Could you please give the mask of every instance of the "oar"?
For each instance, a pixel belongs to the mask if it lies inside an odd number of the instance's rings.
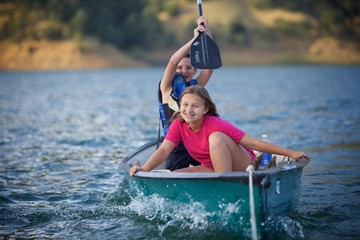
[[[202,69],[216,69],[221,67],[222,63],[218,46],[205,32],[201,32],[198,36],[193,42],[191,46],[191,52],[190,50],[191,58],[191,63],[194,67]],[[202,5],[202,0],[197,0],[198,6],[199,16],[203,16]]]

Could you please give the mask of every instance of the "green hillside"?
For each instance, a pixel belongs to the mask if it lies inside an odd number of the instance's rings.
[[[0,69],[41,69],[56,68],[62,62],[61,69],[78,68],[137,66],[165,64],[171,53],[192,36],[198,14],[196,0],[126,0],[122,1],[112,0],[101,2],[94,0],[34,0],[30,1],[14,0],[0,0],[0,52]],[[310,0],[295,1],[281,0],[203,0],[203,10],[210,23],[213,37],[220,47],[224,65],[245,64],[303,63],[360,64],[359,49],[360,36],[359,25],[359,4],[351,0],[314,1]],[[55,54],[50,50],[55,48],[66,54]],[[73,64],[80,61],[84,64]],[[93,60],[89,61],[89,55]]]

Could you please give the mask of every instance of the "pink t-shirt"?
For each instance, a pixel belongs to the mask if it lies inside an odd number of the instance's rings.
[[[221,132],[227,135],[231,138],[237,143],[244,137],[246,133],[232,125],[230,122],[223,120],[218,117],[211,116],[205,115],[201,128],[198,132],[194,132],[189,129],[188,123],[184,122],[181,123],[179,119],[175,119],[171,125],[168,132],[164,138],[172,142],[177,146],[181,140],[189,153],[192,157],[200,162],[202,166],[208,167],[213,169],[213,165],[210,156],[209,148],[209,144],[208,140],[211,133],[216,132]],[[244,146],[243,146],[248,152],[252,159],[256,158],[255,157],[255,153],[250,149]]]

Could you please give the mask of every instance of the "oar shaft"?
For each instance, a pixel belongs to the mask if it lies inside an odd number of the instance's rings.
[[[197,0],[199,15],[200,16],[204,15],[203,14],[202,7],[202,0]]]
[[[207,33],[203,32],[199,34],[203,35],[201,37],[202,52],[203,60],[203,61],[205,65],[208,65],[209,61],[208,51],[206,35],[205,34]],[[202,6],[202,0],[197,0],[198,6],[199,17],[203,15]]]

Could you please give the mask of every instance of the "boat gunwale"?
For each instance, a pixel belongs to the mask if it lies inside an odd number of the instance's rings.
[[[142,171],[135,173],[134,178],[142,179],[161,180],[165,181],[168,180],[174,180],[191,181],[195,180],[212,181],[216,180],[217,181],[230,182],[248,184],[249,182],[249,176],[248,172],[243,171],[239,172],[223,172],[219,173],[215,172],[207,173],[203,173],[175,172],[168,172],[155,170],[155,171],[146,172]],[[280,174],[282,172],[288,172],[292,170],[298,171],[300,169],[304,166],[298,166],[290,169],[283,169],[278,167],[274,167],[269,169],[258,171],[253,172],[253,185],[264,186],[264,178],[268,179],[272,176]]]
[[[209,172],[205,173],[201,172],[171,172],[167,170],[156,170],[156,169],[149,172],[140,171],[135,173],[134,178],[146,179],[163,180],[184,180],[188,181],[195,180],[206,180],[210,181],[217,180],[228,182],[240,182],[245,184],[249,184],[249,176],[248,172],[244,171],[230,172]],[[252,175],[253,177],[253,185],[263,185],[263,180],[266,176],[269,177],[280,174],[282,172],[288,172],[296,169],[297,170],[304,168],[308,164],[308,160],[304,159],[300,159],[302,160],[292,162],[279,167],[274,167],[263,170],[255,170]],[[128,173],[132,165],[128,163],[135,156],[148,148],[153,146],[157,144],[163,140],[154,139],[141,146],[137,148],[132,152],[126,155],[121,162],[122,169],[123,167]]]

